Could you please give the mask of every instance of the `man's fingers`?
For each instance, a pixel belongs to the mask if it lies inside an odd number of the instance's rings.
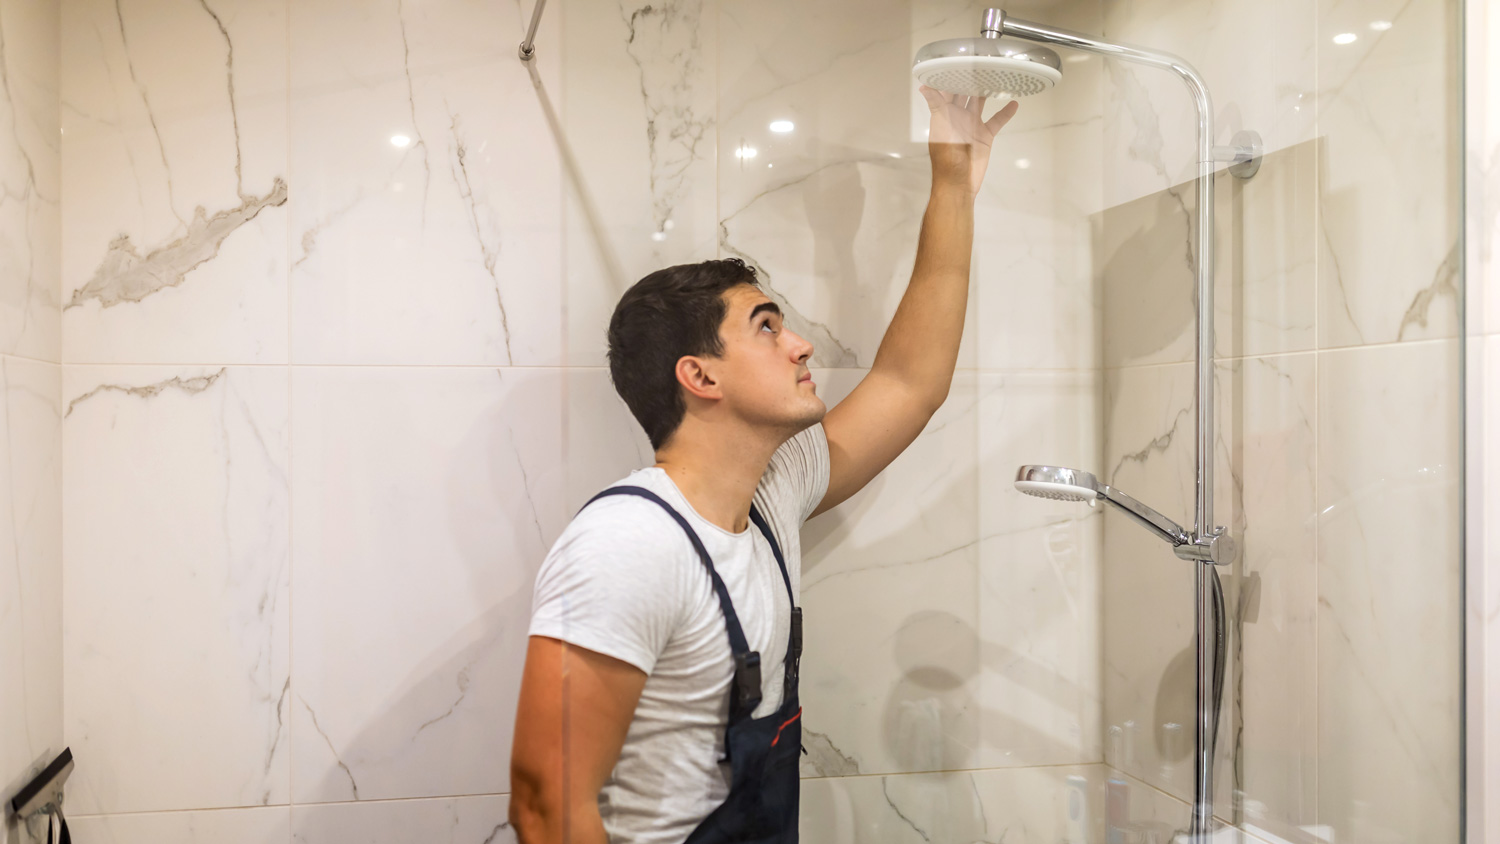
[[[1019,101],[1013,100],[1003,107],[985,123],[986,128],[992,133],[997,133],[1009,122],[1019,109]]]
[[[936,108],[948,102],[952,102],[953,96],[951,93],[943,92],[925,85],[920,85],[919,90],[928,104],[930,108]]]
[[[984,105],[986,101],[986,97],[971,97],[966,107],[967,110],[977,116],[981,116],[983,111]]]

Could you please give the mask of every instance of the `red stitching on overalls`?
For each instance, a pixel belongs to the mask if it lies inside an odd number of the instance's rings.
[[[778,727],[777,733],[770,745],[772,747],[776,746],[783,730],[789,725],[798,719],[802,713],[802,709],[800,706],[797,714],[790,718]]]

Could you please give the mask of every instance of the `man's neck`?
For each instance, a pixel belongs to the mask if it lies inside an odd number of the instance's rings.
[[[783,440],[760,433],[742,432],[732,435],[686,426],[674,433],[670,443],[656,454],[656,466],[664,470],[698,514],[712,523],[733,533],[746,531],[753,496],[773,455]]]

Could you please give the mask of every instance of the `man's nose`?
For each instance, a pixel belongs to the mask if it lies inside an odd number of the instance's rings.
[[[788,332],[791,336],[793,340],[793,353],[795,362],[799,363],[803,363],[809,359],[813,353],[814,349],[813,344],[800,336],[792,332]]]

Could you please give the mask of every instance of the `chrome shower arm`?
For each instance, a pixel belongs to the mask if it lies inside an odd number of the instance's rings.
[[[1158,511],[1117,489],[1101,484],[1098,490],[1098,496],[1117,507],[1149,530],[1174,546],[1180,546],[1190,543],[1191,539],[1186,530]]]
[[[1086,34],[1014,18],[999,10],[991,9],[986,15],[986,28],[993,26],[998,34],[1022,38],[1031,41],[1056,45],[1171,71],[1179,76],[1188,86],[1194,98],[1200,118],[1199,127],[1198,152],[1200,162],[1213,162],[1211,119],[1212,113],[1211,97],[1206,83],[1199,72],[1185,60],[1173,54],[1136,46],[1106,42]]]

